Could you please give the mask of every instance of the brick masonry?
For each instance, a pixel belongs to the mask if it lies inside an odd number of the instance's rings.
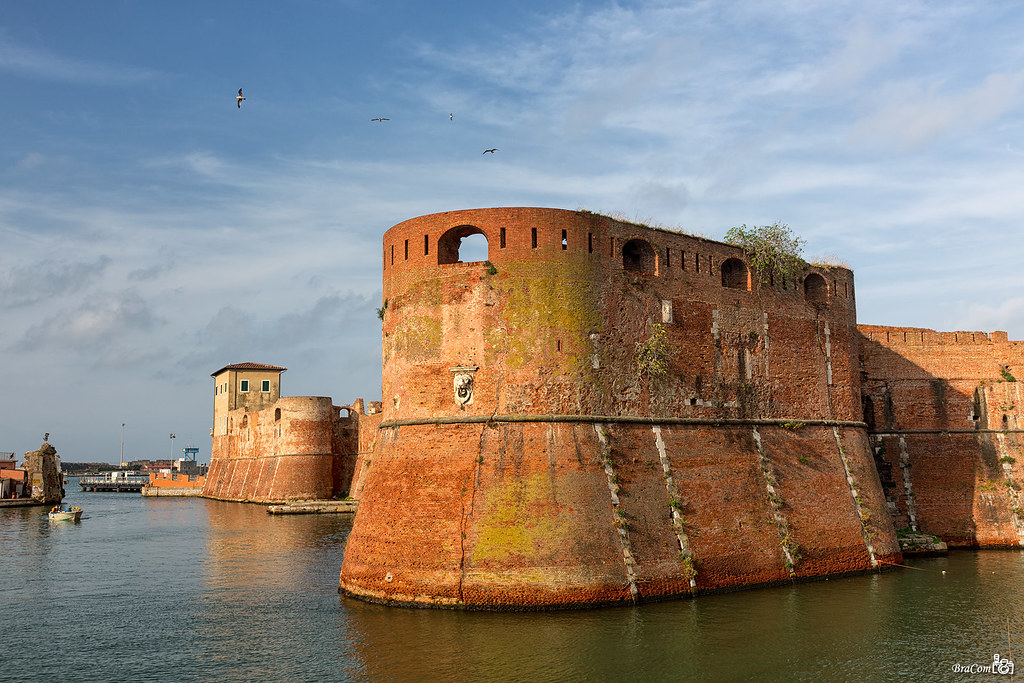
[[[386,603],[500,609],[592,606],[669,598],[709,591],[869,570],[901,558],[862,416],[853,274],[845,268],[812,267],[798,278],[762,284],[736,246],[579,212],[525,207],[446,212],[394,225],[384,236],[383,414],[370,457],[355,467],[362,474],[360,510],[348,541],[339,587],[347,594]],[[664,330],[664,374],[640,373],[637,351]],[[480,232],[488,239],[488,262],[457,263],[459,239]]]
[[[929,329],[865,326],[861,327],[863,403],[883,487],[897,527],[940,536],[950,546],[983,547],[1020,547],[1024,538],[1020,482],[1024,476],[1024,440],[1020,429],[1022,393],[1018,376],[1024,380],[1024,343],[1007,340],[1006,332],[937,332]]]
[[[253,381],[255,388],[263,377],[273,377],[272,391],[239,393],[237,376],[224,381],[228,373],[220,371],[214,375],[220,401],[215,402],[211,463],[202,491],[204,497],[242,502],[281,503],[297,500],[319,500],[343,497],[349,494],[360,446],[360,432],[372,434],[379,419],[379,403],[371,403],[369,415],[361,398],[349,406],[337,407],[329,397],[279,397],[281,367],[264,366]]]
[[[361,500],[341,571],[341,592],[388,604],[509,610],[620,604],[882,569],[901,560],[896,529],[936,534],[952,546],[1021,547],[1024,536],[1020,382],[1024,377],[1024,343],[1008,341],[1006,332],[937,332],[927,329],[857,325],[853,273],[844,267],[810,266],[796,278],[761,281],[740,249],[722,243],[582,212],[531,208],[497,208],[440,213],[405,221],[388,230],[383,239],[383,402],[336,407],[328,397],[279,397],[280,367],[246,363],[217,371],[212,464],[204,496],[265,503],[348,495]],[[476,233],[487,239],[488,261],[460,263],[459,242]],[[662,372],[642,371],[639,351],[663,333]],[[273,378],[266,393],[234,394],[241,378]]]

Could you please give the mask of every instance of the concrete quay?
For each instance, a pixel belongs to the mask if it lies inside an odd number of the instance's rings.
[[[147,485],[140,490],[143,497],[199,497],[202,493],[202,486],[186,487],[167,487]]]
[[[41,501],[28,498],[28,499],[22,498],[24,499],[10,499],[0,500],[0,508],[11,507],[47,506],[52,505],[52,502]]]

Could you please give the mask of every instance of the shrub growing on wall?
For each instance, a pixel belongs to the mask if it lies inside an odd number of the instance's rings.
[[[794,278],[807,266],[802,257],[802,247],[805,242],[794,234],[788,225],[777,222],[771,225],[749,227],[744,224],[730,229],[724,236],[725,242],[741,247],[748,254],[751,263],[763,281],[767,282],[773,273],[788,279]]]
[[[656,323],[651,325],[651,334],[647,341],[636,343],[636,359],[638,376],[659,377],[667,373],[668,367],[669,349],[665,330],[663,324]]]

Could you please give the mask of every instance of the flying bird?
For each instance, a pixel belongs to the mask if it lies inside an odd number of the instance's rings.
[[[245,100],[246,99],[243,95],[243,93],[241,87],[238,91],[238,95],[236,97],[237,107],[240,108],[241,106],[241,102]]]
[[[450,113],[450,120],[453,120],[453,113]]]
[[[377,117],[379,118],[375,118],[371,119],[371,121],[376,122],[381,122],[390,120],[389,118],[383,117]]]
[[[483,150],[485,151],[481,154],[493,153],[492,154],[497,151],[500,151],[496,148],[492,148],[491,149]]]

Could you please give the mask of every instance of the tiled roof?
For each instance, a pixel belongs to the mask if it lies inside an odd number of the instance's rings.
[[[214,377],[227,370],[260,370],[279,371],[283,372],[287,368],[279,366],[252,362],[245,362],[241,363],[231,364],[225,366],[210,375]]]

